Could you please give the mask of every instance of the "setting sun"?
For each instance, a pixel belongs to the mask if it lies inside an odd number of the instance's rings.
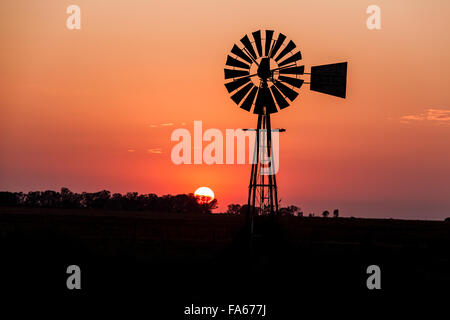
[[[199,203],[209,203],[214,200],[214,193],[210,188],[206,187],[199,187],[194,193],[194,195]]]

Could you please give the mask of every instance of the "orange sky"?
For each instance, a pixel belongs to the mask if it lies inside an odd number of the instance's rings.
[[[223,70],[226,57],[233,44],[245,34],[260,29],[273,29],[287,35],[302,51],[307,71],[311,65],[349,61],[347,100],[309,91],[305,85],[292,106],[272,117],[272,126],[286,128],[280,139],[279,193],[283,205],[296,204],[307,213],[340,208],[342,215],[351,216],[441,219],[450,215],[450,39],[450,1],[349,1],[146,1],[142,0],[38,1],[9,0],[0,2],[1,66],[0,83],[0,190],[21,191],[55,189],[65,186],[76,192],[107,189],[113,192],[137,191],[143,193],[172,194],[193,192],[199,185],[213,188],[223,211],[230,202],[246,202],[250,165],[173,165],[170,159],[170,134],[177,127],[192,129],[194,120],[203,120],[203,128],[238,128],[255,126],[257,117],[237,108],[224,87]],[[375,3],[381,7],[382,30],[369,31],[366,27],[366,7]],[[81,30],[68,30],[66,9],[72,3],[81,7]]]

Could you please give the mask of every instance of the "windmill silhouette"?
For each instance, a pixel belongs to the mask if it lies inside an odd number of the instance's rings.
[[[305,67],[299,63],[302,58],[301,50],[296,50],[296,44],[280,32],[275,38],[274,30],[266,30],[262,38],[262,30],[252,32],[253,42],[247,34],[240,41],[241,46],[235,44],[227,58],[224,71],[226,80],[225,87],[231,95],[231,99],[242,109],[258,115],[256,131],[254,158],[251,170],[248,197],[248,216],[252,222],[255,215],[267,213],[273,215],[278,213],[278,197],[272,141],[272,131],[276,130],[282,133],[285,129],[271,129],[270,115],[288,107],[299,95],[298,91],[303,84],[310,85],[310,90],[345,98],[346,92],[347,62],[316,66],[312,66],[309,74],[304,72]],[[300,76],[310,75],[310,82],[305,82]],[[262,161],[263,157],[271,161]]]

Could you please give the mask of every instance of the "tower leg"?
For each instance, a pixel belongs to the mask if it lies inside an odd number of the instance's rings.
[[[256,152],[254,152],[253,161],[251,170],[251,174],[249,184],[248,197],[247,208],[246,217],[246,221],[247,225],[251,225],[251,220],[252,220],[251,216],[252,212],[251,207],[251,203],[253,191],[253,187],[254,173],[255,173],[257,169],[256,156]],[[256,142],[255,144],[255,149],[256,147]]]
[[[258,115],[256,135],[255,136],[255,145],[253,161],[250,182],[249,189],[247,215],[247,219],[250,225],[251,233],[253,232],[253,220],[256,213],[256,207],[255,200],[256,202],[257,184],[257,179],[260,161],[259,155],[260,141],[260,132],[262,120],[263,115]]]
[[[265,176],[260,174],[262,169],[263,164],[261,164],[261,160],[260,159],[259,167],[260,171],[259,172],[260,181],[259,182],[260,187],[256,189],[259,190],[259,198],[260,210],[264,211],[265,209],[265,197],[266,197],[264,185],[265,185]],[[267,126],[266,118],[265,114],[262,117],[262,124],[260,132],[262,133],[262,137],[260,134],[260,151],[265,149],[267,145],[266,124]]]
[[[265,117],[267,117],[267,133],[268,131],[267,140],[267,153],[270,160],[271,158],[270,169],[269,181],[270,199],[270,209],[271,207],[270,214],[278,214],[278,206],[277,187],[275,169],[274,159],[272,145],[272,135],[270,119],[270,114]]]

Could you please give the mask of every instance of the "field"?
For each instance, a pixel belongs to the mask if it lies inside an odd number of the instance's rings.
[[[229,304],[246,303],[269,304],[273,315],[289,314],[297,309],[299,301],[328,299],[386,301],[401,295],[419,296],[448,291],[450,284],[450,223],[442,221],[418,221],[382,219],[281,217],[272,222],[267,219],[256,220],[255,235],[251,245],[243,229],[244,219],[240,216],[214,215],[198,215],[88,210],[22,208],[2,207],[0,211],[0,236],[2,289],[12,296],[24,294],[63,298],[96,299],[100,296],[144,299],[152,306],[161,310],[167,307],[175,314],[181,315],[184,306],[193,303],[212,303]],[[73,264],[79,265],[82,271],[82,289],[77,292],[66,289],[66,267]],[[366,284],[368,265],[378,265],[381,270],[381,290],[368,290]]]

